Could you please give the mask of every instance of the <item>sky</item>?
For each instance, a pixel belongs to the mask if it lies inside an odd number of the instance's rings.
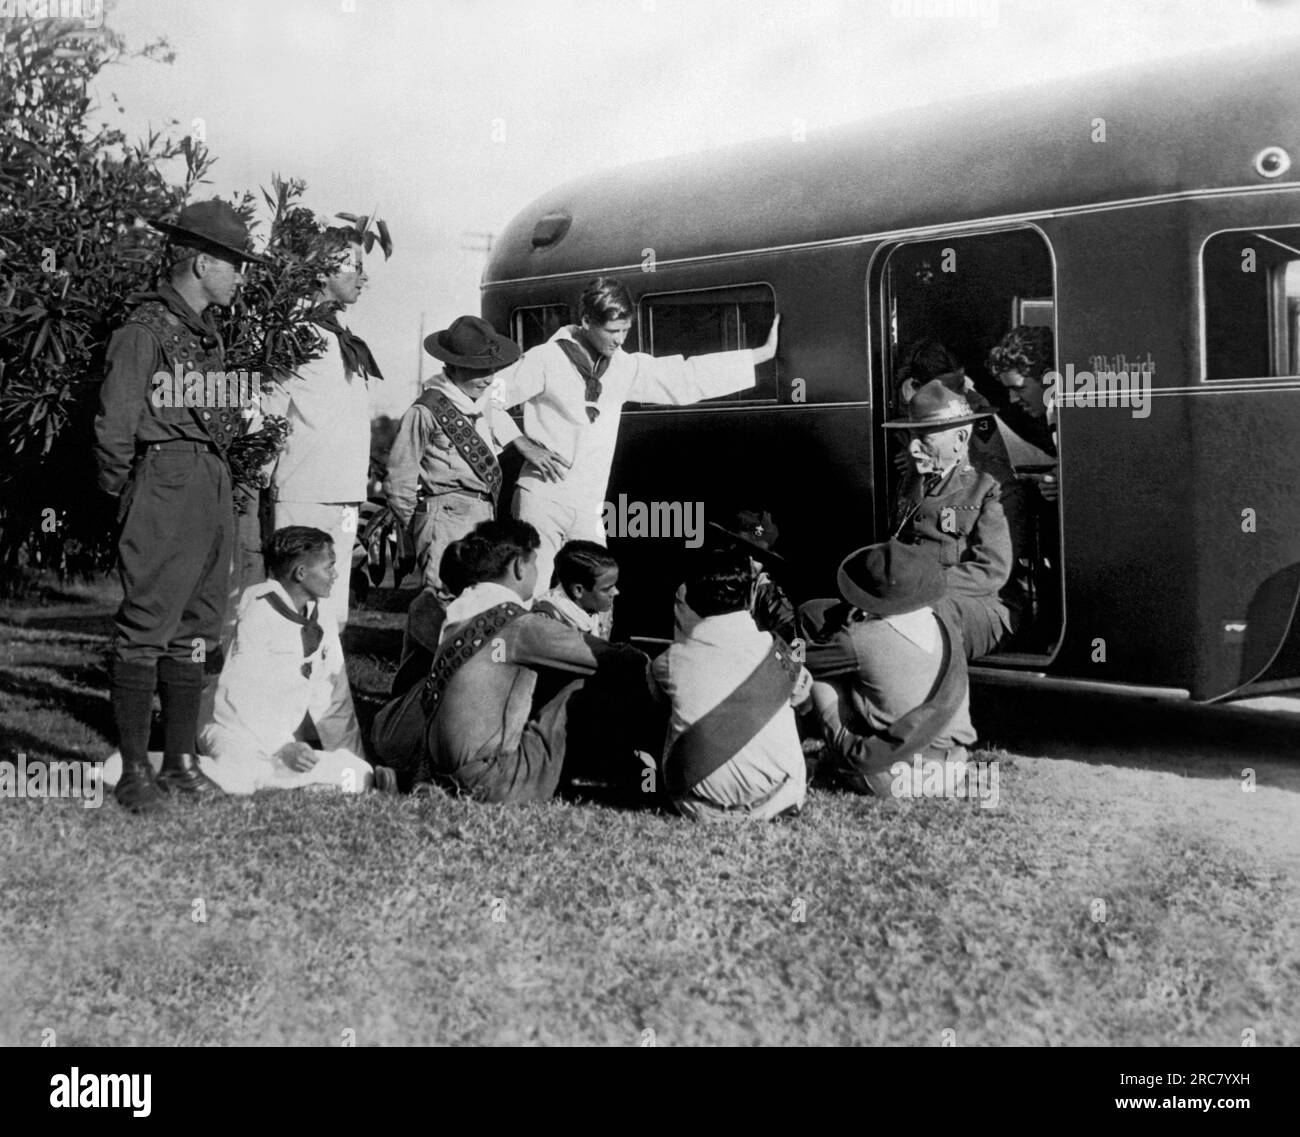
[[[1300,34],[1300,3],[1280,0],[504,0],[115,0],[105,20],[135,48],[162,36],[177,55],[170,65],[132,58],[101,73],[92,89],[106,118],[134,136],[175,119],[177,136],[200,129],[218,162],[197,200],[267,187],[274,172],[307,181],[305,204],[322,214],[376,212],[388,222],[396,249],[387,263],[377,249],[367,258],[368,288],[345,321],[370,344],[387,378],[371,393],[374,413],[399,415],[418,392],[421,320],[429,333],[479,309],[478,285],[486,259],[480,234],[499,233],[517,211],[557,184],[612,166],[791,132],[799,121],[809,132],[913,106],[1213,48]],[[438,366],[425,355],[425,378]]]

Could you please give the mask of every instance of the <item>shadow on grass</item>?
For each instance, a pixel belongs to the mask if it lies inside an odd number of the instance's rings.
[[[59,665],[41,664],[42,670],[53,671],[74,682],[52,681],[20,675],[9,671],[0,670],[0,692],[42,703],[54,703],[60,714],[72,717],[89,729],[106,737],[113,737],[114,731],[112,712],[102,668],[91,665]],[[103,686],[100,692],[85,689],[75,683],[93,681],[96,675]],[[50,743],[41,740],[40,749],[50,747]]]
[[[1222,779],[1226,763],[1269,761],[1273,765],[1257,770],[1257,783],[1300,792],[1300,717],[1247,709],[1158,700],[1074,693],[1051,693],[979,685],[972,687],[972,713],[982,742],[1023,754],[1039,754],[1096,765],[1115,765],[1175,772],[1185,776]]]

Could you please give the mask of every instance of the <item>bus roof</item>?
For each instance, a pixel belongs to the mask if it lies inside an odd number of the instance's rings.
[[[1300,45],[1295,39],[1261,47],[1186,56],[910,110],[846,127],[810,133],[805,141],[775,139],[627,166],[576,180],[539,197],[509,223],[489,258],[483,285],[532,277],[638,267],[649,248],[659,262],[821,241],[1213,188],[1294,184],[1300,176]],[[1268,179],[1255,171],[1255,156],[1268,146],[1282,146],[1296,163],[1280,177]],[[537,228],[560,231],[571,218],[560,239],[535,247]]]

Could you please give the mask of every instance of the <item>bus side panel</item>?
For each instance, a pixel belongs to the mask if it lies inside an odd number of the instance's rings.
[[[1066,630],[1053,672],[1083,678],[1190,689],[1199,657],[1193,621],[1197,597],[1192,471],[1193,449],[1186,400],[1159,396],[1148,403],[1149,415],[1134,407],[1058,406]],[[1092,372],[1100,356],[1154,361],[1152,388],[1187,386],[1191,373],[1188,297],[1193,295],[1181,249],[1185,234],[1184,207],[1176,206],[1120,210],[1043,222],[1057,257],[1057,371]]]
[[[624,417],[608,496],[611,509],[623,516],[622,503],[689,502],[692,517],[725,524],[727,510],[754,505],[771,509],[780,534],[777,550],[786,557],[789,592],[796,603],[817,596],[835,596],[835,567],[846,553],[872,540],[870,463],[857,456],[870,453],[870,410],[865,406],[820,406],[726,411],[682,410],[667,414],[627,412]],[[687,568],[687,541],[629,537],[621,533],[609,543],[620,563],[620,596],[617,605],[619,635],[671,635],[672,597]]]

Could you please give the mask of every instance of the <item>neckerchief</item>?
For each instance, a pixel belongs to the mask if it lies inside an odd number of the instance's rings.
[[[436,423],[445,433],[474,473],[482,480],[494,502],[499,494],[503,478],[501,468],[494,452],[482,439],[469,416],[454,405],[446,395],[435,388],[427,388],[416,402],[426,407],[433,415]]]
[[[594,363],[585,348],[574,339],[562,339],[556,341],[580,375],[586,386],[585,396],[587,405],[585,409],[590,422],[594,422],[601,412],[596,404],[604,390],[600,380],[607,369],[610,361],[605,355],[598,356]]]
[[[339,322],[336,314],[332,313],[318,317],[313,321],[334,334],[337,338],[345,369],[345,374],[349,376],[359,374],[364,378],[375,378],[383,380],[383,376],[368,346],[362,339]]]
[[[664,773],[668,792],[674,797],[680,797],[722,767],[756,736],[789,701],[799,676],[799,664],[794,661],[790,649],[779,637],[773,636],[772,647],[752,673],[728,696],[685,730],[675,741],[664,759]]]
[[[277,593],[269,592],[262,596],[279,615],[301,627],[301,639],[304,657],[310,657],[319,647],[323,639],[323,631],[318,618],[319,604],[312,605],[309,615],[304,616],[296,611]],[[305,677],[311,677],[312,663],[304,662],[300,670]]]

